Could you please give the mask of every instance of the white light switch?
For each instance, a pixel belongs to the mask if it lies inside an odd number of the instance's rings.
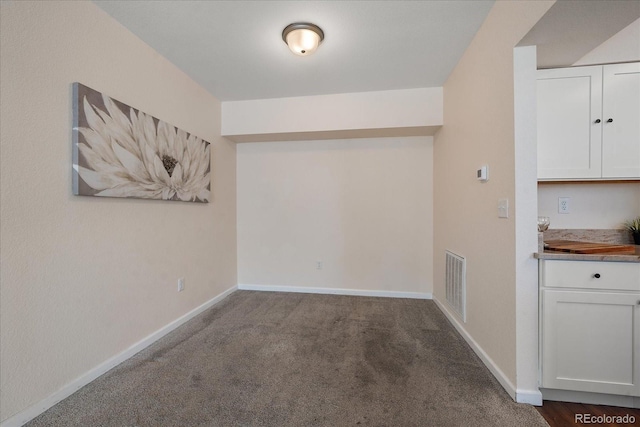
[[[499,199],[498,202],[498,217],[501,218],[508,218],[509,214],[509,203],[508,199]]]

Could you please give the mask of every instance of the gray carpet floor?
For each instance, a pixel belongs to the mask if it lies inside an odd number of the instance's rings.
[[[415,426],[548,426],[533,406],[514,403],[432,301],[348,296],[238,291],[224,300],[80,390],[30,422],[28,426]]]

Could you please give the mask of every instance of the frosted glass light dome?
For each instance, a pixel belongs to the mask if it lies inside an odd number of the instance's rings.
[[[324,37],[323,31],[316,25],[308,23],[296,23],[288,25],[283,31],[282,37],[292,52],[301,56],[308,56],[314,52],[322,41]]]

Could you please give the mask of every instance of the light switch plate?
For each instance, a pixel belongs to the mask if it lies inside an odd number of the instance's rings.
[[[498,202],[498,217],[501,218],[508,218],[509,216],[509,200],[507,199],[499,199]]]

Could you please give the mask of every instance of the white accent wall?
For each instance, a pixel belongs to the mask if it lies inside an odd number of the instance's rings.
[[[640,216],[640,182],[583,182],[579,183],[538,183],[538,215],[550,217],[550,229],[618,229],[623,228],[623,222]],[[570,213],[558,213],[558,197],[570,197]]]
[[[220,103],[178,69],[89,1],[57,2],[2,1],[0,17],[0,103],[2,122],[0,129],[0,250],[1,254],[0,291],[0,421],[5,420],[57,392],[72,381],[236,284],[236,145],[220,137]],[[75,80],[212,142],[212,202],[207,204],[72,196],[71,182],[71,85]],[[177,293],[177,279],[185,277],[185,291]]]
[[[640,19],[638,19],[584,56],[572,65],[577,66],[610,63],[623,62],[640,61]]]
[[[237,146],[238,221],[238,282],[240,286],[271,288],[283,286],[302,289],[363,291],[370,294],[432,294],[433,137],[422,136],[399,138],[367,138],[343,140],[244,143]]]

